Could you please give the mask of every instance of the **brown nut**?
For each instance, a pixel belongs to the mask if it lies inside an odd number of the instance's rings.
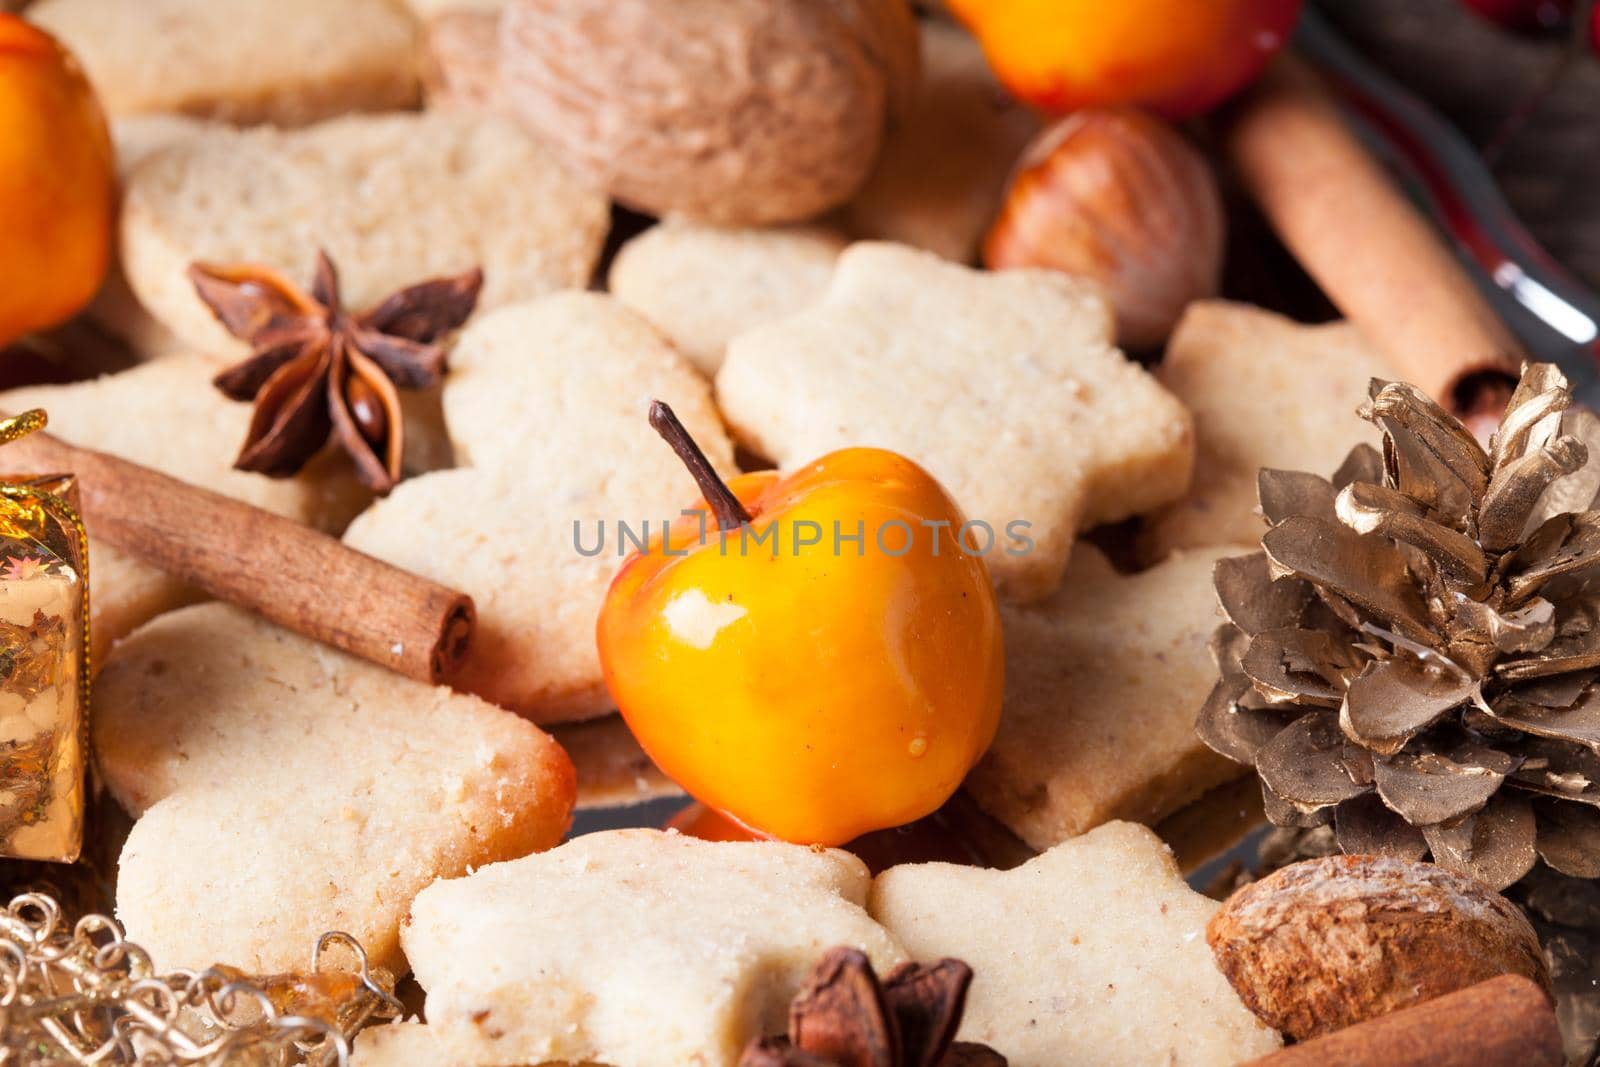
[[[1244,1003],[1265,1023],[1299,1040],[1318,1036],[1506,973],[1534,979],[1549,995],[1552,982],[1534,930],[1519,908],[1475,879],[1429,864],[1382,857],[1337,855],[1290,865],[1234,894],[1208,924],[1207,938],[1220,968]]]
[[[906,0],[513,0],[501,17],[501,76],[505,104],[525,125],[624,204],[652,214],[676,213],[719,224],[766,224],[809,219],[846,201],[863,184],[877,155],[888,115],[914,81],[918,41],[916,24]]]
[[[499,72],[499,12],[474,9],[447,10],[424,22],[421,69],[424,94],[430,108],[457,108],[469,110],[493,110],[501,96]]]
[[[1020,158],[1003,206],[984,243],[984,261],[989,268],[1043,267],[1095,278],[1105,285],[1116,313],[1119,343],[1134,349],[1153,349],[1165,341],[1188,303],[1217,293],[1225,227],[1219,192],[1207,161],[1181,134],[1157,119],[1131,108],[1086,108],[1057,121],[1038,136]]]

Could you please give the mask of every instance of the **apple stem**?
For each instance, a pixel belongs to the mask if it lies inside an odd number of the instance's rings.
[[[669,445],[688,469],[716,518],[720,529],[726,531],[733,530],[751,522],[753,518],[712,467],[702,450],[669,406],[660,400],[654,400],[649,408],[648,422]]]

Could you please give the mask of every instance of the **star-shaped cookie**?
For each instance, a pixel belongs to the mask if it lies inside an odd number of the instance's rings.
[[[251,415],[249,406],[229,401],[210,384],[216,368],[200,357],[186,354],[153,361],[123,372],[83,383],[25,388],[0,393],[0,412],[13,414],[39,406],[49,414],[48,432],[72,444],[106,452],[291,518],[336,532],[371,498],[344,465],[320,457],[294,478],[280,480],[232,469],[231,462],[245,436]],[[104,544],[91,541],[93,635],[97,662],[111,643],[158,614],[199,598],[200,594],[163,573]],[[46,473],[19,468],[27,440],[0,450],[0,470],[9,473]]]
[[[370,1026],[360,1032],[352,1050],[350,1067],[468,1067],[462,1061],[452,1056],[439,1042],[432,1027],[421,1022],[408,1020],[384,1025]],[[577,1064],[570,1067],[603,1067],[595,1064]],[[567,1067],[567,1065],[545,1065],[545,1067]]]
[[[846,446],[876,446],[900,452],[928,468],[972,520],[987,522],[995,537],[986,559],[1003,592],[1019,600],[1040,600],[1057,586],[1078,529],[1144,512],[1183,495],[1193,459],[1192,423],[1183,405],[1113,346],[1110,308],[1094,285],[1048,271],[979,272],[903,246],[865,242],[845,250],[824,301],[805,312],[735,337],[717,377],[718,398],[735,434],[756,451],[790,468]]]
[[[1217,968],[1205,938],[1205,925],[1220,905],[1187,887],[1167,847],[1148,828],[1116,821],[1057,846],[1016,869],[996,871],[940,863],[898,866],[881,874],[874,885],[868,910],[918,959],[960,958],[975,969],[958,1038],[992,1045],[1014,1067],[1059,1067],[1064,1064],[1093,1064],[1097,1067],[1224,1067],[1273,1052],[1281,1040],[1246,1009]]]
[[[620,535],[619,521],[636,537],[693,503],[698,493],[678,459],[647,424],[651,399],[668,401],[720,472],[733,471],[732,452],[704,379],[638,315],[606,295],[570,291],[480,316],[460,335],[444,390],[444,413],[460,468],[410,479],[353,521],[344,539],[356,548],[469,593],[477,604],[478,626],[465,670],[453,683],[544,723],[592,717],[609,709],[593,631],[609,581],[633,543]]]
[[[1141,536],[1141,554],[1152,561],[1177,548],[1231,543],[1254,544],[1266,529],[1257,510],[1257,472],[1263,467],[1331,474],[1357,443],[1378,444],[1379,431],[1354,413],[1367,398],[1370,379],[1398,376],[1351,323],[1306,326],[1253,306],[1206,300],[1190,305],[1175,332],[1155,376],[1195,413],[1197,452],[1193,487],[1184,498],[1153,517]]]
[[[572,766],[557,744],[529,722],[477,698],[413,681],[283,630],[228,605],[207,604],[174,611],[142,627],[117,645],[96,681],[93,737],[97,763],[114,798],[138,818],[120,857],[117,887],[117,916],[163,969],[226,963],[258,974],[302,969],[318,934],[331,928],[352,932],[378,964],[400,966],[398,929],[414,895],[433,880],[555,845],[567,828],[575,793]]]
[[[1213,548],[1183,553],[1135,576],[1118,574],[1098,548],[1082,543],[1075,551],[1061,588],[1045,602],[1002,606],[1006,654],[1005,694],[1001,724],[993,745],[967,779],[966,788],[978,804],[1035,848],[1044,849],[1110,820],[1125,819],[1152,824],[1246,769],[1213,753],[1195,736],[1194,721],[1218,675],[1207,643],[1223,619],[1213,590],[1212,567],[1220,557],[1248,554],[1250,547]]]
[[[465,878],[437,883],[418,895],[402,937],[406,953],[425,992],[429,1030],[458,1063],[510,1063],[589,1060],[643,1067],[732,1067],[751,1037],[784,1031],[788,1003],[821,953],[838,944],[863,949],[881,974],[905,957],[899,946],[863,909],[870,881],[866,866],[848,853],[770,842],[714,843],[660,831],[622,830],[581,836],[550,852],[484,868]]]

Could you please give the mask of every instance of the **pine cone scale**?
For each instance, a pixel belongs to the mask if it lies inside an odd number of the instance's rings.
[[[1492,798],[1481,811],[1452,822],[1427,827],[1422,830],[1424,841],[1441,865],[1457,869],[1471,869],[1484,881],[1508,885],[1525,876],[1539,858],[1536,849],[1536,822],[1531,803],[1524,797],[1502,793]]]
[[[1224,611],[1234,624],[1228,628],[1252,635],[1265,630],[1280,629],[1298,625],[1312,594],[1306,583],[1294,581],[1273,581],[1266,553],[1258,552],[1248,556],[1228,558],[1217,561],[1214,574],[1216,591]]]
[[[1271,563],[1281,571],[1293,574],[1376,616],[1380,622],[1414,640],[1427,640],[1433,637],[1426,610],[1404,557],[1390,542],[1378,537],[1361,535],[1336,521],[1297,514],[1286,519],[1263,536],[1262,545]]]
[[[1471,698],[1474,683],[1466,676],[1431,668],[1415,659],[1371,660],[1349,686],[1349,698],[1341,702],[1340,725],[1345,734],[1384,757],[1395,755],[1407,741]]]
[[[1328,808],[1373,790],[1372,778],[1358,763],[1352,768],[1347,744],[1329,715],[1306,714],[1285,727],[1257,754],[1257,768],[1264,785],[1306,814]]]
[[[1254,635],[1240,661],[1241,669],[1254,685],[1256,690],[1269,701],[1338,708],[1343,698],[1340,670],[1354,667],[1356,659],[1349,645],[1336,640],[1335,636],[1321,630],[1284,628],[1263,631]]]

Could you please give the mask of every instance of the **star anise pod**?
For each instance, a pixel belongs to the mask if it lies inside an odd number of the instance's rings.
[[[270,268],[257,265],[191,265],[188,274],[199,295],[229,331],[252,345],[252,356],[216,377],[216,387],[235,400],[256,401],[250,428],[234,467],[278,477],[292,476],[335,435],[353,461],[360,481],[378,493],[386,493],[400,480],[404,427],[396,388],[417,389],[438,384],[447,358],[440,340],[463,323],[475,307],[483,277],[480,269],[403,288],[364,312],[353,314],[342,308],[336,271],[327,254],[319,251],[310,294]]]
[[[855,948],[837,947],[828,951],[814,967],[804,986],[791,1003],[787,1036],[753,1039],[741,1056],[740,1067],[1005,1067],[1006,1058],[984,1045],[954,1041],[972,976],[971,968],[957,959],[944,959],[930,965],[905,962],[880,982],[865,954]]]
[[[1553,365],[1530,364],[1487,451],[1455,419],[1410,385],[1375,380],[1361,414],[1384,432],[1383,453],[1361,445],[1331,477],[1264,469],[1259,478],[1260,505],[1269,526],[1257,555],[1219,561],[1215,585],[1229,622],[1214,636],[1213,649],[1222,677],[1198,718],[1198,735],[1216,751],[1257,768],[1269,817],[1279,825],[1307,827],[1331,823],[1342,851],[1432,859],[1501,888],[1525,876],[1538,860],[1575,878],[1600,876],[1600,418],[1571,404],[1569,384]]]

